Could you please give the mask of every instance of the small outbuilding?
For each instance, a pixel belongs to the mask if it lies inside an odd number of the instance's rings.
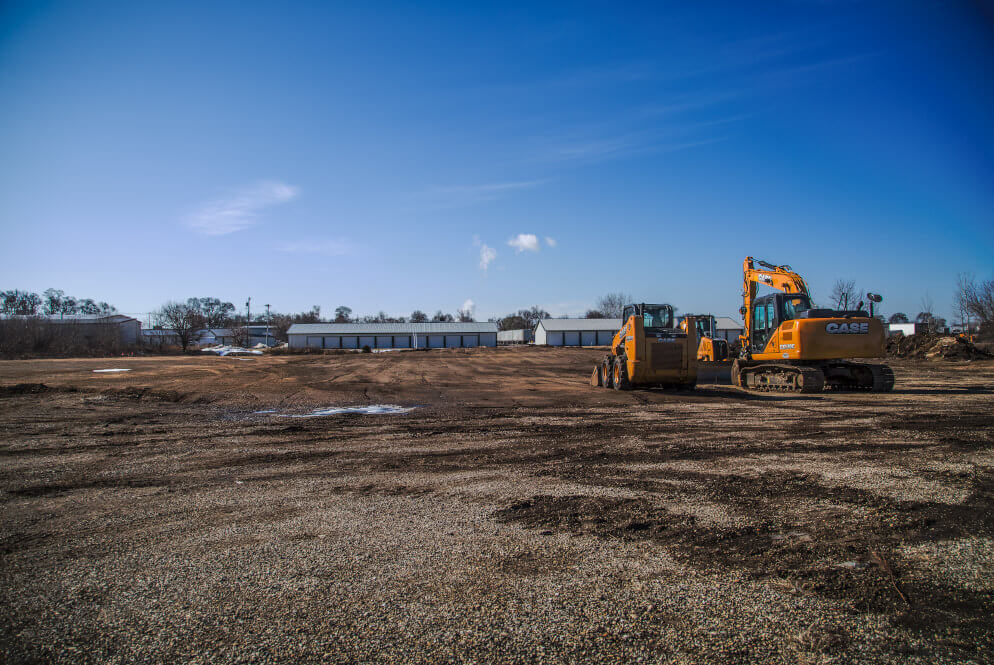
[[[407,348],[452,348],[495,347],[497,343],[497,325],[490,322],[429,322],[425,323],[337,323],[293,324],[287,332],[290,348],[335,349],[360,349],[367,346],[372,349]]]
[[[615,334],[621,327],[623,319],[543,319],[536,325],[534,338],[537,345],[561,346],[609,346]]]

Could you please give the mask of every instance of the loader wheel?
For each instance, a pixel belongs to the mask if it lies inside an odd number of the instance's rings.
[[[600,369],[601,385],[606,388],[610,388],[614,387],[613,379],[612,364],[610,361],[605,359],[602,363]]]
[[[627,362],[623,357],[619,357],[614,363],[613,380],[613,386],[615,390],[630,390],[630,384],[627,369]]]

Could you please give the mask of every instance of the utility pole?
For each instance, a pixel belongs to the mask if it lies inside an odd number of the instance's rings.
[[[266,322],[267,320],[266,343],[268,347],[270,344],[271,327],[270,304],[266,304]]]
[[[251,314],[250,307],[251,297],[248,297],[246,304],[247,311],[246,320],[246,326],[250,325],[251,323]]]

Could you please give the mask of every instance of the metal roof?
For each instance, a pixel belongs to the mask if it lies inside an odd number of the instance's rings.
[[[729,317],[718,316],[716,319],[716,328],[720,330],[739,329],[739,330],[743,329],[743,325],[740,323]]]
[[[538,323],[547,331],[553,332],[566,331],[588,331],[611,330],[616,331],[620,329],[622,324],[622,319],[543,319]]]
[[[497,323],[487,322],[428,322],[426,323],[330,323],[308,324],[293,324],[288,330],[287,335],[311,335],[334,334],[357,335],[365,334],[369,335],[386,334],[428,334],[435,333],[464,334],[497,333]]]

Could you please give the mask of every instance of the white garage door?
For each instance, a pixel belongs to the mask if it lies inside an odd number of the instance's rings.
[[[461,335],[445,335],[445,348],[457,348],[461,346]]]
[[[393,346],[392,336],[376,336],[376,348],[392,348]]]
[[[340,348],[341,341],[341,337],[336,336],[334,337],[324,337],[324,348],[329,349],[335,349]]]
[[[581,342],[583,346],[595,346],[597,343],[597,336],[595,331],[587,331],[581,333]]]
[[[308,348],[315,348],[319,349],[322,348],[322,337],[307,337],[307,344]]]
[[[562,346],[563,342],[563,334],[560,332],[548,332],[547,335],[546,341],[548,345],[557,346]]]
[[[429,344],[429,348],[443,348],[445,345],[445,339],[443,335],[429,335],[428,338]]]
[[[464,347],[470,347],[470,348],[479,346],[479,335],[463,335],[462,338],[462,343]]]
[[[597,331],[598,343],[601,345],[611,345],[615,332],[609,331]]]
[[[410,348],[410,337],[406,336],[394,336],[394,348]]]
[[[358,343],[360,348],[367,347],[374,348],[375,340],[375,336],[360,336],[358,339]]]
[[[343,336],[341,339],[341,347],[353,349],[357,348],[357,337],[353,336]]]
[[[569,346],[579,346],[580,338],[579,332],[564,332],[564,345]]]

